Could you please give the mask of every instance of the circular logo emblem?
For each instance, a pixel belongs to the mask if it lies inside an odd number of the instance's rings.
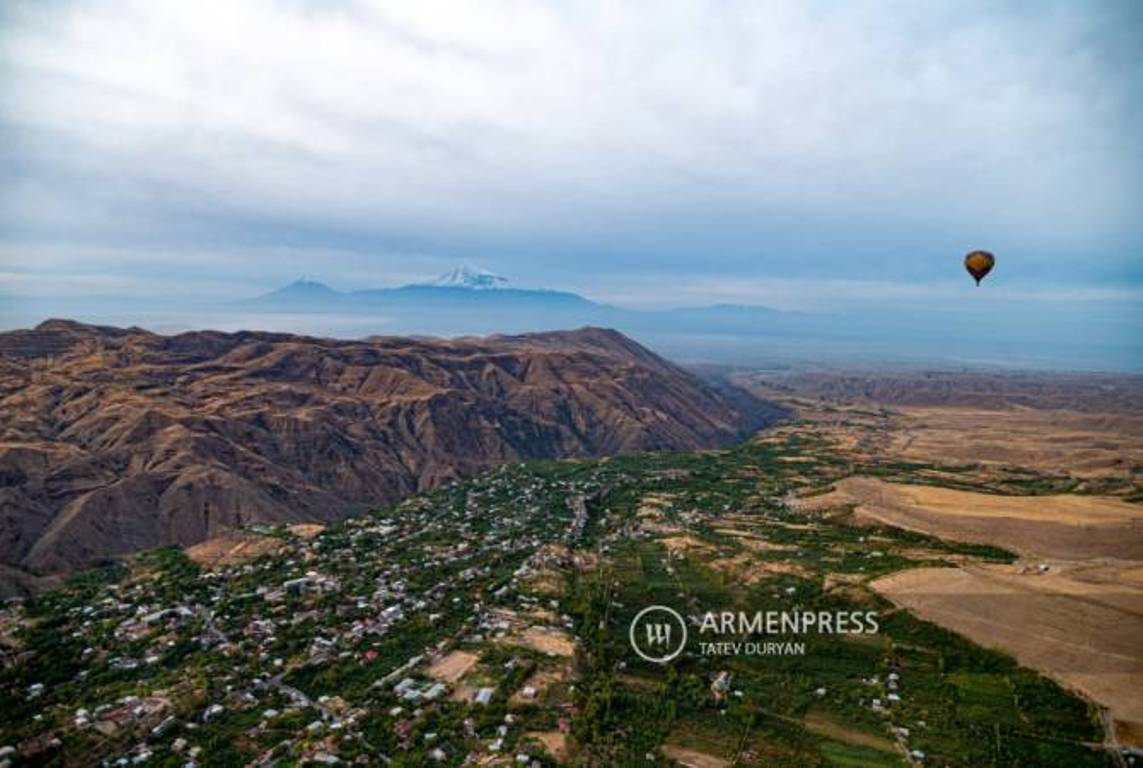
[[[654,663],[664,664],[677,656],[684,650],[687,640],[687,627],[682,615],[667,606],[655,605],[642,609],[631,622],[629,636],[632,647],[641,658]]]

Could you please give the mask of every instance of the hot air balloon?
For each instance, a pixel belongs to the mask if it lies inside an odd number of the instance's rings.
[[[990,252],[982,250],[974,250],[967,254],[964,261],[965,268],[975,280],[978,286],[983,278],[990,272],[995,264],[995,256]]]

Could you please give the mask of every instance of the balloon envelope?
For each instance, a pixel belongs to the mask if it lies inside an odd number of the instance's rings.
[[[995,258],[993,254],[987,251],[979,250],[975,250],[966,255],[964,263],[966,269],[975,280],[978,286],[981,281],[992,269],[995,263]]]

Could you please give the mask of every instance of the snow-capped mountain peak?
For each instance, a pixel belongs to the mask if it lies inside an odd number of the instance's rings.
[[[508,280],[496,274],[466,266],[460,266],[423,285],[435,287],[463,288],[481,290],[508,288]]]

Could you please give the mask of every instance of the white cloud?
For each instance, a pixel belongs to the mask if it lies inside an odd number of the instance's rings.
[[[0,222],[29,237],[141,239],[180,246],[185,239],[225,241],[231,229],[312,228],[427,245],[445,261],[467,249],[542,254],[549,243],[620,244],[626,255],[682,249],[693,271],[717,265],[721,251],[705,242],[781,230],[809,257],[841,260],[825,253],[838,242],[868,253],[883,239],[922,229],[947,245],[951,233],[975,243],[1000,241],[1043,259],[1138,242],[1139,150],[1128,117],[1135,79],[1111,71],[1092,38],[1106,29],[1108,11],[1084,4],[1048,4],[1023,13],[1018,7],[953,3],[682,2],[529,4],[503,1],[399,3],[199,0],[93,0],[69,3],[17,3],[3,17],[1,112],[11,142],[0,156],[20,172],[0,200]],[[153,257],[179,263],[185,250],[158,248]],[[843,231],[815,246],[823,220]],[[583,254],[583,265],[610,266],[608,255]]]

